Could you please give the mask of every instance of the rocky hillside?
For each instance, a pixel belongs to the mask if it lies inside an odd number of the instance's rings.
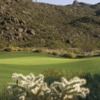
[[[21,46],[26,47],[24,46],[37,47],[47,47],[53,49],[57,48],[59,49],[69,47],[80,47],[82,44],[87,43],[93,43],[98,47],[96,48],[100,48],[100,4],[90,5],[90,4],[75,2],[71,5],[63,6],[52,5],[48,4],[32,2],[31,0],[0,0],[0,48],[4,47],[6,44],[6,46],[10,45],[17,46]]]

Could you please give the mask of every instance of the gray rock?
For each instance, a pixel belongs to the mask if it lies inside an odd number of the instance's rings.
[[[18,28],[17,31],[22,32],[23,32],[23,29],[22,28]]]
[[[2,31],[1,29],[0,34],[3,35],[4,33],[3,29]]]
[[[11,30],[14,30],[14,27],[11,27]]]
[[[12,35],[11,39],[14,40],[14,37]]]
[[[11,28],[9,27],[4,28],[7,30],[8,30]]]
[[[21,37],[22,37],[22,34],[20,32],[18,36]]]
[[[32,3],[32,0],[15,0],[18,2],[22,3],[23,2],[24,3],[28,1],[31,1]]]
[[[5,0],[5,2],[11,3],[13,1],[9,0]]]
[[[73,2],[73,5],[78,6],[80,6],[79,2],[76,0]]]
[[[21,26],[22,25],[26,25],[26,22],[22,20],[23,21],[20,21]]]
[[[19,20],[16,18],[11,18],[11,20],[15,23],[19,23]]]
[[[72,41],[70,40],[66,40],[66,43],[72,44]]]
[[[31,35],[35,35],[36,34],[34,30],[35,29],[30,29],[25,32]]]

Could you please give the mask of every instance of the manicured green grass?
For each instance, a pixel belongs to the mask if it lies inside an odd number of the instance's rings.
[[[6,82],[10,82],[12,81],[11,77],[14,72],[19,73],[24,73],[22,74],[26,75],[32,72],[33,73],[36,75],[42,72],[46,69],[51,69],[53,68],[57,70],[65,70],[66,72],[68,71],[77,72],[78,70],[85,69],[89,70],[91,72],[96,71],[96,72],[100,71],[100,57],[83,58],[81,59],[71,59],[59,57],[46,54],[33,53],[31,52],[32,53],[27,52],[29,53],[23,52],[2,52],[4,53],[0,53],[0,89]]]

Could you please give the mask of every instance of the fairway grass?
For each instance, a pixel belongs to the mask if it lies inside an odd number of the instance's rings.
[[[55,56],[46,54],[42,54],[29,52],[2,52],[4,53],[0,53],[0,89],[6,82],[10,82],[12,81],[11,77],[14,72],[19,73],[24,73],[22,74],[26,75],[32,72],[33,73],[36,75],[42,72],[46,69],[51,69],[53,68],[57,70],[65,70],[66,72],[68,71],[77,72],[79,70],[86,69],[91,72],[96,71],[96,72],[100,71],[100,57],[83,58],[81,59],[71,59],[60,57]]]

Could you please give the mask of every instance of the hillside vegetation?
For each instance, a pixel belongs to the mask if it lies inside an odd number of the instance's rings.
[[[57,49],[73,47],[77,48],[84,47],[84,43],[86,46],[90,46],[91,48],[95,48],[99,49],[100,47],[100,4],[91,5],[83,3],[78,3],[78,2],[71,5],[64,6],[60,6],[48,4],[34,2],[30,1],[20,0],[0,0],[0,48],[2,48],[6,45],[7,46],[11,45],[15,46],[28,47],[26,46],[33,47],[46,47],[52,49]]]

